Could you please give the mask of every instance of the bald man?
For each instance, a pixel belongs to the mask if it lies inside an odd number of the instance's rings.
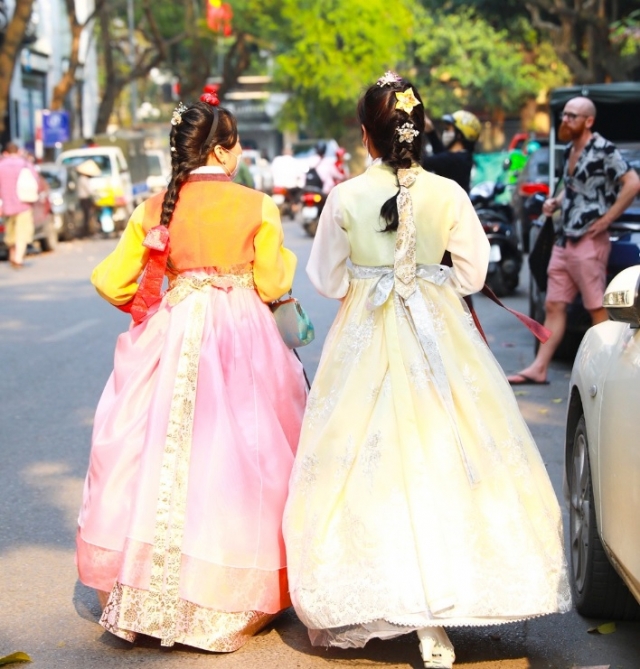
[[[548,271],[548,282],[545,306],[546,312],[545,325],[552,333],[550,339],[539,347],[536,357],[531,365],[508,379],[512,385],[546,384],[548,366],[566,330],[566,308],[580,292],[585,307],[590,313],[593,324],[607,320],[607,313],[602,304],[606,281],[606,271],[610,248],[608,229],[611,223],[618,219],[640,191],[640,179],[613,144],[592,130],[597,110],[590,98],[576,97],[567,102],[563,111],[558,136],[561,141],[566,142],[564,169],[564,190],[544,202],[543,213],[549,217],[559,207],[562,212],[562,229],[552,253]]]

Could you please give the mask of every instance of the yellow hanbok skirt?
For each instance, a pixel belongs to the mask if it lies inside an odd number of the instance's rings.
[[[561,512],[546,469],[503,372],[475,326],[468,309],[453,287],[447,268],[429,266],[418,280],[418,291],[406,302],[390,289],[380,298],[381,276],[393,282],[393,271],[382,268],[357,268],[344,301],[329,333],[308,402],[283,521],[292,601],[314,644],[361,647],[371,637],[387,638],[430,625],[461,626],[503,623],[567,610],[572,606],[563,547]]]

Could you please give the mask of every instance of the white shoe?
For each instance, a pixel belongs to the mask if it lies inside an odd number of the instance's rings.
[[[426,627],[417,630],[421,655],[426,669],[451,669],[455,660],[455,655],[453,647],[445,631],[442,627]]]

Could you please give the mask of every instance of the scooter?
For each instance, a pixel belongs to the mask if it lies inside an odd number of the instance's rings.
[[[96,214],[101,230],[104,235],[109,235],[115,231],[115,221],[112,208],[108,206],[104,206],[100,207],[96,207]]]
[[[302,207],[301,215],[302,217],[302,225],[305,231],[309,236],[314,237],[316,233],[320,215],[326,202],[326,195],[319,189],[307,187],[303,189],[301,197]]]
[[[278,206],[281,217],[285,217],[293,218],[300,209],[300,187],[290,188],[282,186],[273,186],[272,198]]]
[[[489,265],[486,282],[496,295],[500,297],[512,294],[518,286],[520,270],[522,266],[523,258],[518,242],[513,223],[513,213],[510,205],[498,202],[497,197],[505,191],[505,185],[501,183],[489,182],[482,182],[470,190],[470,198],[490,243]]]

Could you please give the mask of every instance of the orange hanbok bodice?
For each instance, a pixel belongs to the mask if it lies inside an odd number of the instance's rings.
[[[201,268],[214,268],[221,273],[231,273],[252,271],[257,291],[263,301],[270,302],[282,296],[291,288],[296,265],[296,256],[283,246],[283,232],[277,206],[269,196],[232,182],[222,175],[205,173],[191,175],[181,189],[169,228],[170,238],[169,266],[167,272],[170,278],[185,271]],[[101,296],[116,306],[122,307],[132,300],[138,287],[137,282],[149,258],[149,251],[142,243],[149,230],[159,224],[164,193],[159,193],[144,202],[135,209],[115,250],[94,269],[91,280]]]

